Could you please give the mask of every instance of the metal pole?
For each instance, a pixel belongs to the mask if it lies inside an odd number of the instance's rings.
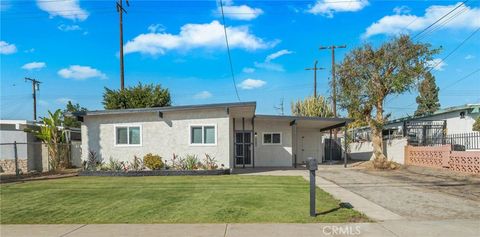
[[[20,175],[18,165],[18,158],[17,143],[18,142],[14,141],[14,149],[15,165],[15,170],[16,176],[19,176]]]
[[[316,60],[315,59],[314,68],[314,97],[317,98],[317,65],[318,61]]]
[[[332,135],[332,131],[330,128],[329,133],[330,133],[329,140],[329,159],[331,165],[331,161],[333,160],[333,142]]]
[[[344,155],[344,168],[348,167],[347,166],[347,151],[348,147],[347,138],[347,126],[345,126],[344,131],[344,151],[345,149],[344,153],[345,157]]]
[[[123,42],[123,8],[122,6],[123,0],[120,0],[119,3],[120,10],[119,11],[119,19],[120,37],[120,81],[120,87],[122,91],[124,88],[124,61]]]
[[[33,80],[32,82],[33,98],[33,111],[34,121],[38,120],[37,119],[36,103],[36,84]]]
[[[315,217],[316,215],[316,209],[315,211],[316,203],[316,187],[315,174],[315,170],[310,170],[310,216]]]

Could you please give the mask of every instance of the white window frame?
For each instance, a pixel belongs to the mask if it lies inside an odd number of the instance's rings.
[[[218,134],[217,125],[215,124],[190,124],[189,127],[189,136],[188,138],[189,142],[188,142],[190,146],[216,146],[217,144]],[[214,143],[204,143],[204,131],[205,133],[204,127],[214,127],[215,131],[215,136]],[[201,127],[202,129],[202,143],[192,143],[192,128],[194,127]]]
[[[275,145],[279,146],[277,145],[282,145],[283,143],[283,136],[282,132],[263,132],[262,135],[262,145]],[[272,143],[265,143],[264,135],[266,134],[270,134],[272,138]],[[280,143],[273,143],[273,134],[280,134]]]
[[[115,124],[114,127],[114,143],[115,147],[139,147],[143,145],[143,128],[141,124]],[[140,131],[140,144],[119,144],[117,142],[117,128],[127,128],[127,143],[129,142],[129,128],[132,127],[139,127]]]

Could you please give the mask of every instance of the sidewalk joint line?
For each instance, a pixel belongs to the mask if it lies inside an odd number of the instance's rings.
[[[225,226],[224,237],[226,237],[227,233],[228,224],[227,222]]]
[[[64,234],[60,235],[60,237],[63,237],[68,235],[78,230],[79,229],[84,227],[88,225],[89,224],[84,224],[80,226]]]

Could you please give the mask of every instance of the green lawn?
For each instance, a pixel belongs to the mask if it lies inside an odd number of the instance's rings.
[[[353,209],[339,208],[339,202],[322,190],[317,189],[317,212],[328,212],[313,218],[309,216],[309,187],[307,182],[300,177],[258,176],[247,176],[229,175],[231,176],[175,177],[79,177],[1,185],[0,206],[0,223],[140,223],[233,223],[276,222],[283,223],[368,221],[366,217]]]

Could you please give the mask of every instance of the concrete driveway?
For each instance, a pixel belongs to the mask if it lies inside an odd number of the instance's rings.
[[[391,171],[380,171],[361,168],[348,168],[346,169],[341,166],[320,166],[317,175],[364,198],[409,220],[434,220],[463,219],[480,220],[480,177],[468,176],[458,174],[447,171],[425,168],[411,167],[399,170]]]

